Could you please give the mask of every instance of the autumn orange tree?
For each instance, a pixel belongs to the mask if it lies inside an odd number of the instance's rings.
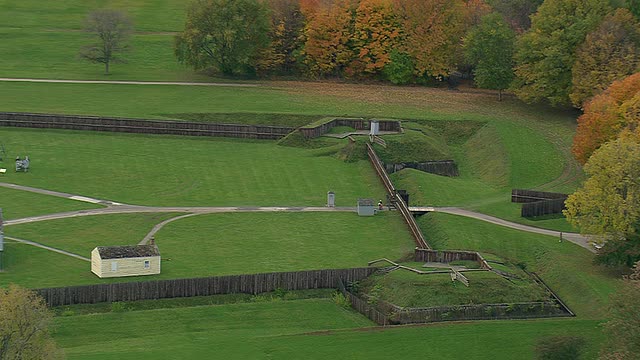
[[[596,30],[587,35],[585,41],[577,50],[575,63],[572,69],[572,90],[570,97],[574,106],[581,108],[584,102],[595,95],[600,93],[610,85],[613,81],[622,79],[636,72],[640,63],[640,27],[637,20],[629,10],[622,8],[606,16]]]
[[[584,114],[578,118],[578,124],[572,147],[572,151],[577,160],[582,164],[586,163],[592,153],[604,143],[616,139],[624,129],[637,128],[640,122],[640,72],[619,81],[614,82],[604,93],[596,96],[584,105]]]
[[[367,75],[379,75],[387,64],[389,63],[392,50],[400,45],[403,39],[403,33],[398,18],[393,10],[391,0],[361,0],[355,12],[353,44],[356,57],[352,63],[350,69],[354,75],[358,74]]]
[[[353,34],[355,8],[352,0],[336,0],[333,4],[319,1],[313,2],[306,2],[301,8],[307,20],[304,30],[305,40],[303,54],[308,74],[314,76],[337,76],[342,75],[345,69],[354,59],[354,54],[351,35]]]
[[[461,57],[461,40],[466,28],[465,20],[466,20],[465,4],[464,0],[394,0],[394,9],[400,17],[402,27],[406,37],[400,51],[410,55],[413,61],[415,75],[419,77],[448,77],[456,68],[456,63]]]

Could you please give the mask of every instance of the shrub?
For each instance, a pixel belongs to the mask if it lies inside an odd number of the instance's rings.
[[[542,360],[573,360],[580,359],[585,343],[584,339],[582,337],[570,336],[555,336],[551,337],[540,338],[535,348],[537,359]]]
[[[335,304],[340,307],[347,309],[351,308],[351,304],[348,298],[340,292],[335,292],[332,296],[332,298]]]
[[[111,305],[111,311],[114,312],[124,312],[128,310],[128,309],[125,302],[112,302]]]

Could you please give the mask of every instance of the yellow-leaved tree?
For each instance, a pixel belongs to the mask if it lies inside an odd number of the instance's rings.
[[[49,333],[49,326],[52,316],[43,299],[32,291],[15,285],[11,285],[5,289],[0,288],[0,360],[19,360],[36,359],[41,360],[62,358],[62,352],[56,346]]]
[[[595,241],[603,246],[599,249],[600,262],[612,265],[622,264],[630,266],[640,259],[640,136],[627,130],[617,139],[605,144],[595,151],[586,164],[584,169],[588,177],[582,187],[568,197],[564,213],[570,223],[580,228],[582,233],[596,235]]]

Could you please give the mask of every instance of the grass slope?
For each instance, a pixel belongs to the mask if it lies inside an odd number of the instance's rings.
[[[56,330],[55,338],[69,359],[87,359],[206,358],[215,353],[216,357],[253,358],[262,352],[260,342],[266,339],[277,342],[285,336],[327,329],[341,329],[368,326],[370,322],[356,313],[336,306],[330,299],[262,303],[196,307],[61,317],[55,319]]]
[[[356,314],[338,307],[326,299],[195,307],[60,317],[55,318],[56,331],[55,338],[70,359],[142,359],[203,358],[215,353],[217,357],[236,359],[303,358],[308,359],[344,358],[355,359],[388,359],[390,354],[398,358],[423,358],[426,345],[432,358],[479,359],[529,359],[534,357],[534,344],[539,337],[571,333],[588,338],[585,360],[595,358],[598,343],[603,340],[597,321],[591,320],[486,321],[470,323],[456,323],[387,328],[351,329],[370,325],[368,321]]]
[[[593,264],[594,254],[569,242],[559,242],[556,238],[504,228],[476,220],[440,213],[433,213],[422,217],[418,221],[430,244],[437,249],[450,249],[473,250],[497,255],[514,264],[524,263],[528,270],[538,273],[548,284],[568,305],[581,318],[601,318],[605,313],[609,295],[621,285],[617,275],[609,273],[607,269]]]
[[[27,174],[7,172],[4,181],[126,203],[165,206],[292,206],[325,206],[327,191],[335,191],[337,206],[354,206],[358,197],[380,197],[383,193],[382,186],[368,162],[362,161],[350,165],[333,157],[317,155],[313,150],[287,148],[265,141],[246,141],[209,138],[166,136],[144,136],[127,134],[10,129],[2,128],[0,134],[11,156],[28,153],[32,161],[32,170]]]
[[[470,287],[465,286],[458,282],[452,282],[449,274],[436,274],[422,275],[402,270],[397,270],[385,276],[376,276],[368,278],[363,284],[365,288],[363,292],[371,294],[371,289],[376,286],[380,286],[378,298],[402,307],[423,307],[457,305],[546,301],[550,298],[543,289],[527,279],[509,281],[492,272],[465,272],[464,275],[470,280]]]

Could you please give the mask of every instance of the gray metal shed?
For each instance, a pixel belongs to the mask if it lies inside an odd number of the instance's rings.
[[[363,216],[371,216],[375,215],[375,204],[373,200],[371,199],[358,199],[357,204],[357,209],[358,215]]]

